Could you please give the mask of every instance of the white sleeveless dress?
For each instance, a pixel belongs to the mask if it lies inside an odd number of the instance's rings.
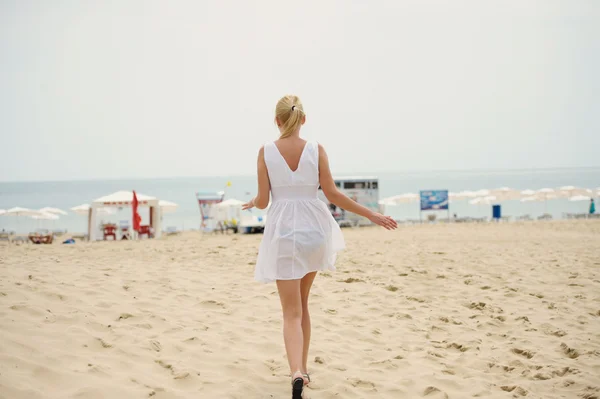
[[[344,238],[338,224],[334,219],[325,203],[317,197],[319,182],[319,157],[318,144],[314,142],[307,142],[303,151],[296,171],[292,171],[273,141],[264,145],[264,155],[271,187],[271,204],[268,210],[263,238],[259,250],[255,271],[255,279],[260,282],[268,283],[278,280],[287,280],[300,279],[310,272],[328,270],[335,270],[335,263],[337,252],[345,248]]]

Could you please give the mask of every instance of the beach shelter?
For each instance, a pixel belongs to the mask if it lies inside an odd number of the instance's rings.
[[[96,237],[96,216],[99,208],[112,208],[133,207],[134,203],[134,196],[133,191],[119,191],[95,200],[91,203],[88,216],[88,233],[90,241],[95,241]],[[158,199],[144,194],[136,193],[137,207],[150,207],[150,227],[154,229],[154,237],[159,238],[161,234],[161,212]]]

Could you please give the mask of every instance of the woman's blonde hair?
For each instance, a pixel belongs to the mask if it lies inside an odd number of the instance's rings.
[[[290,95],[286,95],[277,102],[275,113],[276,124],[279,121],[281,133],[280,138],[285,138],[289,137],[302,125],[305,115],[302,104],[298,96]]]

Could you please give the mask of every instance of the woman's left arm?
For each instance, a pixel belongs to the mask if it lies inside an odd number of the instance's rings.
[[[242,208],[244,210],[249,209],[253,207],[260,209],[264,209],[268,206],[270,198],[270,183],[266,163],[264,157],[264,146],[259,151],[257,164],[258,186],[258,194],[249,202],[243,205]]]

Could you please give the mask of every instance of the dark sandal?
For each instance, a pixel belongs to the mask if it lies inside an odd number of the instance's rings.
[[[304,378],[302,377],[297,377],[292,381],[292,385],[293,389],[292,390],[292,399],[302,399],[302,394],[304,386]]]

